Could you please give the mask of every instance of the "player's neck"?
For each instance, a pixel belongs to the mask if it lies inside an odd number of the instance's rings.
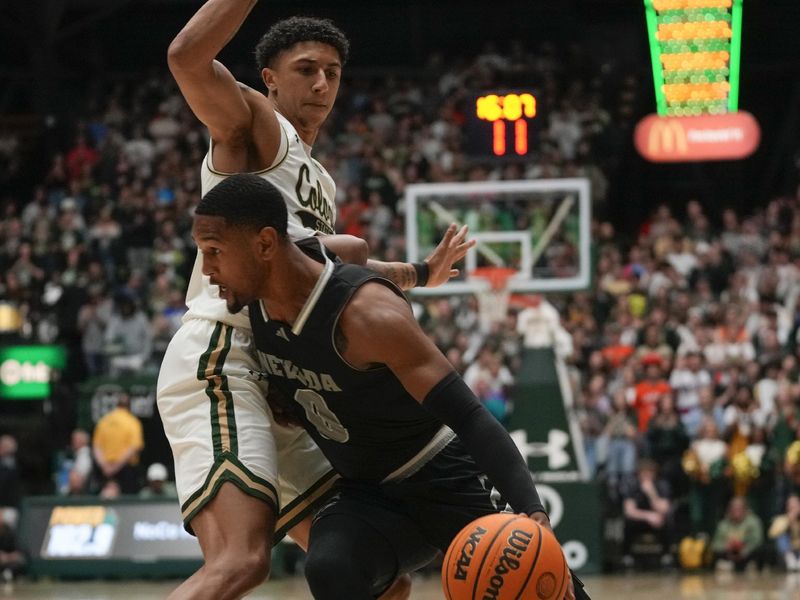
[[[261,295],[261,300],[270,320],[276,320],[292,325],[305,305],[325,266],[300,251],[293,243],[286,246],[286,251],[280,260],[275,261],[275,269],[269,278]]]
[[[306,149],[310,151],[318,135],[320,128],[318,127],[306,126],[289,111],[283,109],[272,95],[267,98],[272,104],[274,110],[288,120],[295,129],[299,137],[308,148]]]

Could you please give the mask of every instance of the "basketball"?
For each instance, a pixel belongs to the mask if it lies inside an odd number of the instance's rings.
[[[442,584],[447,600],[510,600],[521,599],[560,600],[565,594],[569,572],[560,546],[553,534],[528,517],[506,513],[485,516],[474,521],[459,532],[450,545],[444,559],[442,570]]]

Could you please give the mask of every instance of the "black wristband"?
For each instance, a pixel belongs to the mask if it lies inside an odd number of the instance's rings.
[[[416,282],[415,287],[424,287],[427,285],[430,273],[429,265],[425,262],[420,262],[416,263],[411,263],[416,273]]]

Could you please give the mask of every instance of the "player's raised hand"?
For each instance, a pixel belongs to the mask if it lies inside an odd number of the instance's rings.
[[[444,236],[438,245],[425,260],[429,268],[429,275],[426,287],[436,287],[445,283],[451,278],[459,275],[459,270],[452,266],[464,257],[470,248],[476,244],[475,240],[465,240],[469,229],[465,224],[459,230],[456,223],[452,223],[448,228]]]

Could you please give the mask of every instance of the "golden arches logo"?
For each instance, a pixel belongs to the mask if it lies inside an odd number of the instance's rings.
[[[682,124],[673,120],[666,121],[658,120],[653,123],[648,135],[648,152],[652,155],[662,153],[671,154],[675,153],[683,155],[687,154],[688,150],[688,145],[686,132]]]

